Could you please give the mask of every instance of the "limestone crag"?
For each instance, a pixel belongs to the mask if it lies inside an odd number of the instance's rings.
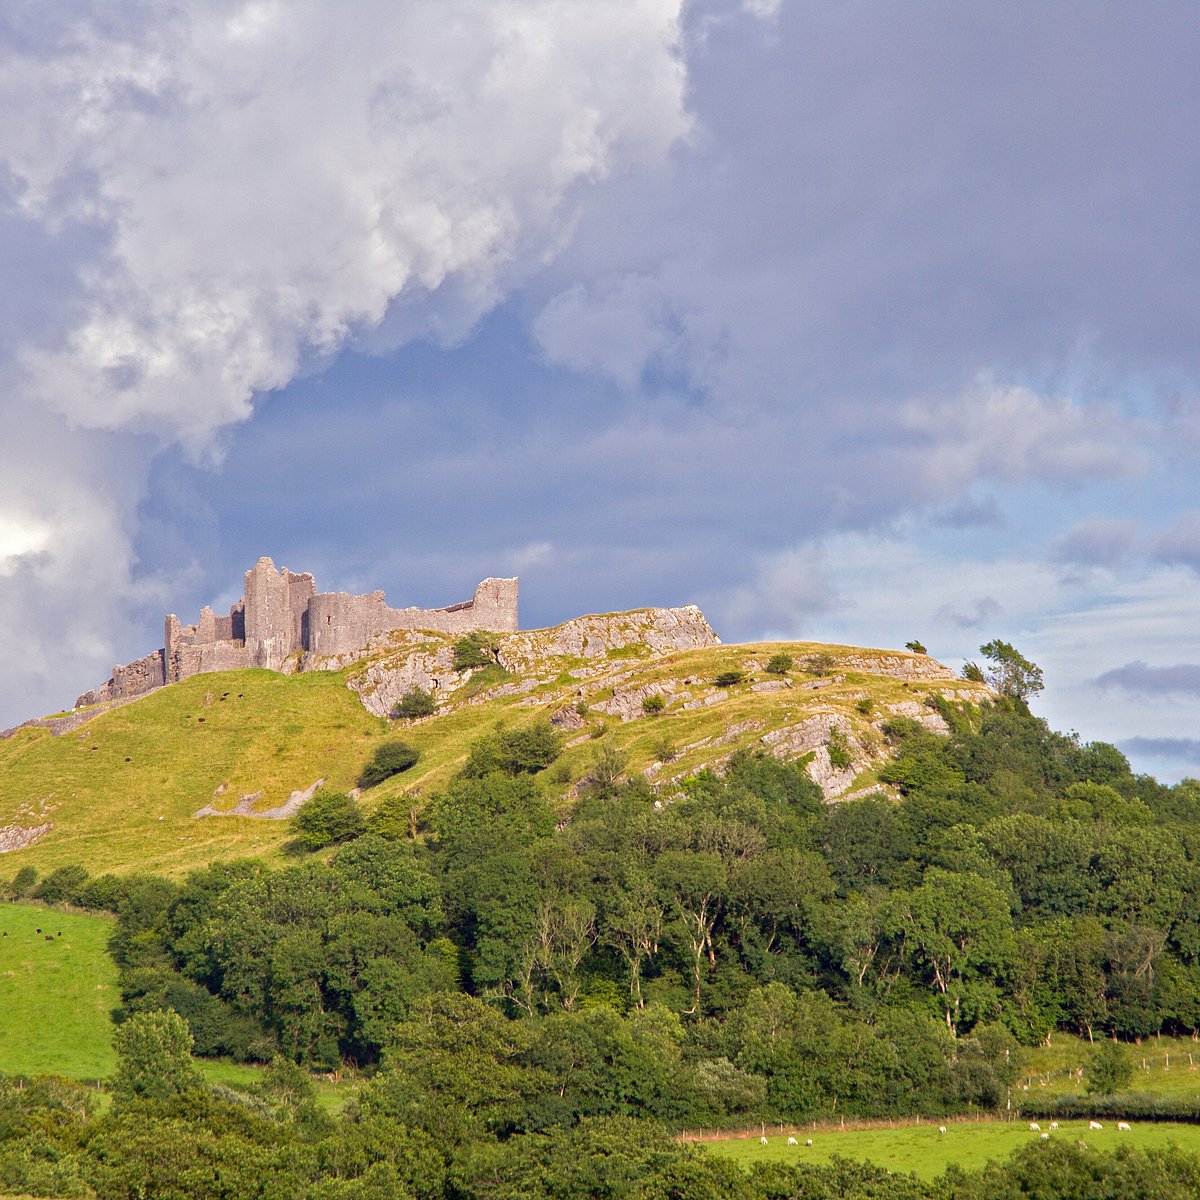
[[[262,557],[245,576],[244,595],[223,617],[204,607],[196,624],[184,626],[173,613],[164,618],[164,647],[130,664],[116,666],[110,679],[100,687],[77,698],[76,708],[130,698],[200,673],[252,667],[284,671],[320,666],[322,656],[351,654],[365,650],[372,640],[396,630],[427,629],[457,635],[479,629],[508,632],[517,630],[518,586],[517,579],[488,579],[479,584],[471,600],[440,609],[390,608],[380,590],[361,597],[344,593],[317,593],[312,574],[277,570],[271,558]]]
[[[471,696],[465,703],[483,703],[502,696],[529,693],[551,684],[562,668],[561,659],[584,659],[589,664],[569,671],[572,677],[589,680],[591,687],[610,686],[617,690],[630,673],[609,660],[610,653],[628,651],[635,659],[720,644],[698,607],[687,606],[673,609],[647,609],[624,613],[576,618],[549,629],[510,633],[497,639],[497,661],[513,678]],[[408,637],[393,635],[388,639],[374,639],[369,646],[376,658],[349,683],[373,714],[386,717],[406,693],[418,687],[433,694],[441,702],[472,677],[454,670],[451,642],[435,641],[422,634]],[[597,709],[627,719],[642,714],[642,699],[652,691],[675,692],[675,684],[668,682],[661,687],[640,688],[597,705]],[[322,659],[322,665],[345,666],[352,657],[337,654]],[[529,703],[541,703],[536,696]]]
[[[506,669],[517,672],[527,670],[540,660],[553,656],[574,657],[587,660],[604,659],[613,651],[644,648],[647,654],[663,654],[720,645],[720,641],[697,606],[688,605],[674,608],[654,608],[614,614],[582,616],[550,629],[517,634],[504,640],[499,652],[499,661]]]

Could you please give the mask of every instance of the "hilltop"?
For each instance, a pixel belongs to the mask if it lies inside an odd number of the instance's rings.
[[[546,785],[551,801],[565,816],[602,750],[628,774],[643,773],[668,800],[675,782],[705,767],[719,768],[737,749],[761,749],[785,759],[810,754],[809,770],[830,800],[876,786],[875,769],[888,752],[879,727],[890,718],[907,715],[937,729],[942,720],[926,701],[933,696],[976,704],[992,694],[922,654],[809,643],[721,645],[698,608],[686,607],[581,617],[547,630],[489,634],[493,660],[485,667],[456,671],[453,633],[401,629],[373,639],[366,652],[330,656],[316,669],[290,676],[259,668],[199,674],[109,708],[65,714],[19,728],[0,741],[0,837],[9,869],[31,863],[41,872],[71,862],[96,870],[152,870],[178,875],[221,856],[278,855],[290,834],[285,820],[317,783],[341,790],[353,788],[360,768],[382,739],[397,733],[422,753],[417,767],[363,795],[368,812],[386,797],[403,794],[416,813],[465,761],[471,743],[501,725],[514,729],[546,716],[564,736],[565,750]],[[399,698],[417,686],[436,696],[437,714],[414,722],[388,717]],[[795,665],[784,674],[767,673],[766,664],[776,654],[790,655]],[[718,676],[740,671],[742,681],[718,687]],[[661,713],[647,714],[647,697],[662,697]]]

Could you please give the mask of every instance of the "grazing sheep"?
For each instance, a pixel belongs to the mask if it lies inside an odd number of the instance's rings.
[[[1048,1140],[1050,1136],[1048,1132],[1044,1132],[1039,1135],[1042,1140]]]
[[[1101,1123],[1092,1119],[1089,1123],[1089,1130],[1094,1131],[1100,1131],[1103,1127]]]
[[[1119,1121],[1117,1127],[1118,1131],[1127,1132],[1131,1131],[1131,1125],[1123,1121]]]
[[[799,1141],[793,1136],[789,1136],[787,1140],[787,1146],[797,1146]]]
[[[1040,1125],[1036,1122],[1030,1122],[1029,1126],[1029,1130],[1035,1132],[1040,1132]]]
[[[760,1136],[760,1143],[764,1146],[768,1144],[768,1140],[766,1136]]]
[[[938,1127],[938,1131],[939,1135],[945,1135],[947,1132],[947,1127],[943,1125]]]
[[[1058,1121],[1052,1121],[1049,1126],[1050,1131],[1057,1131],[1059,1127]]]
[[[805,1146],[812,1147],[814,1143],[813,1144],[813,1139],[810,1138],[806,1140]]]

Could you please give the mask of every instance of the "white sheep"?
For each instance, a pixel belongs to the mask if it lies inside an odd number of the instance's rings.
[[[1092,1119],[1089,1123],[1089,1130],[1094,1131],[1100,1131],[1103,1127],[1101,1123]]]
[[[1029,1130],[1033,1132],[1040,1132],[1040,1125],[1036,1122],[1030,1122],[1029,1126]]]
[[[787,1146],[797,1146],[799,1141],[793,1136],[789,1136],[787,1140]]]
[[[938,1127],[938,1131],[939,1135],[945,1135],[947,1132],[947,1127],[943,1125]]]
[[[812,1147],[814,1143],[812,1138],[808,1138],[805,1143],[806,1147]]]
[[[765,1135],[760,1137],[760,1143],[764,1146],[768,1145],[768,1140]]]
[[[1049,1126],[1050,1131],[1056,1131],[1059,1129],[1059,1125],[1057,1121],[1052,1121]]]
[[[1120,1121],[1117,1126],[1118,1131],[1127,1132],[1131,1131],[1131,1126],[1128,1122]]]
[[[1048,1132],[1044,1132],[1039,1135],[1042,1140],[1048,1140],[1050,1136]]]

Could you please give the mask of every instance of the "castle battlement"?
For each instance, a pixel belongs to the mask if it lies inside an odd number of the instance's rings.
[[[428,629],[457,635],[479,629],[510,633],[518,628],[518,579],[486,579],[478,585],[471,600],[438,609],[390,608],[381,590],[369,594],[317,593],[312,574],[278,570],[271,559],[263,556],[245,575],[244,596],[222,617],[205,605],[196,623],[184,626],[174,613],[164,619],[164,647],[132,663],[114,666],[112,677],[100,687],[77,698],[75,708],[128,698],[200,673],[254,667],[278,671],[297,652],[322,657],[350,654],[365,650],[372,639],[395,630]]]

